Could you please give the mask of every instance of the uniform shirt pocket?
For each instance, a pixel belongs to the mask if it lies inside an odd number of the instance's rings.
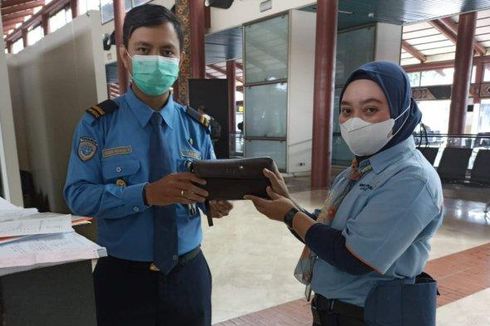
[[[115,183],[121,186],[129,185],[130,184],[135,183],[135,177],[136,173],[140,170],[141,165],[139,160],[123,160],[119,161],[102,162],[102,168],[103,176],[105,181],[111,183]]]

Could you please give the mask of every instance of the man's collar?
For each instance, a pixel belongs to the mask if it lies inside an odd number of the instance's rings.
[[[129,107],[133,112],[140,125],[144,128],[148,124],[153,112],[156,112],[152,108],[138,98],[131,88],[125,93],[125,98]],[[176,114],[174,104],[172,93],[170,93],[167,102],[163,108],[159,111],[163,119],[168,126],[173,129]]]

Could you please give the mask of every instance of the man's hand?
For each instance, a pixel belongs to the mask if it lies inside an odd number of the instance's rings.
[[[206,197],[208,196],[208,192],[197,186],[195,184],[205,185],[206,181],[197,177],[194,174],[186,172],[187,173],[177,173],[168,175],[161,179],[149,184],[145,187],[145,192],[148,205],[152,205],[163,206],[173,204],[191,204],[199,202],[201,203],[205,201]]]
[[[291,208],[295,207],[294,203],[289,199],[274,192],[271,187],[267,187],[267,192],[271,200],[265,199],[259,197],[248,195],[244,196],[244,199],[248,199],[252,201],[257,210],[271,219],[282,222],[286,214]]]
[[[229,213],[233,207],[232,203],[228,201],[222,200],[214,200],[209,202],[209,208],[211,216],[211,217],[216,218],[220,218],[229,215]]]

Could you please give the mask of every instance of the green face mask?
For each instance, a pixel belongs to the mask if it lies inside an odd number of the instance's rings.
[[[132,58],[132,78],[138,88],[147,95],[152,96],[159,96],[167,92],[174,83],[178,77],[179,71],[179,59],[175,58],[171,58],[155,55],[134,55]]]

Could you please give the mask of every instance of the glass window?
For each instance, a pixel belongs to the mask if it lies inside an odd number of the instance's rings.
[[[271,157],[276,163],[279,170],[284,171],[286,170],[286,141],[278,141],[256,140],[245,140],[245,157]]]
[[[24,39],[20,38],[12,44],[12,53],[15,54],[19,52],[24,48],[23,44],[23,40]]]
[[[100,3],[102,24],[106,23],[114,19],[114,15],[113,0],[101,0]],[[125,0],[125,6],[126,12],[130,10],[133,6],[132,0]]]
[[[434,133],[447,134],[448,130],[449,115],[450,105],[450,100],[439,100],[437,101],[418,101],[417,103],[422,113],[422,123],[428,127],[430,131]]]
[[[43,38],[44,34],[43,29],[41,25],[38,25],[38,26],[34,28],[28,32],[28,45],[32,45],[36,43],[38,41]]]
[[[133,4],[134,6],[138,6],[149,2],[150,1],[152,0],[133,0]]]
[[[433,70],[425,71],[421,72],[421,79],[420,84],[421,86],[438,85],[449,85],[453,83],[454,68],[446,68],[437,70]]]
[[[53,15],[49,18],[49,32],[53,32],[62,27],[72,19],[71,16],[71,9],[65,10],[67,9],[62,9]]]
[[[114,17],[113,5],[113,1],[111,0],[101,0],[100,3],[101,12],[101,16],[102,24],[103,24],[113,19]]]
[[[100,2],[95,0],[78,0],[78,5],[79,15],[83,15],[84,14],[88,11],[93,10],[100,10]]]
[[[409,78],[411,87],[418,87],[420,86],[420,82],[421,74],[420,72],[414,72],[410,73],[407,73],[407,74]]]
[[[482,100],[480,107],[480,113],[478,127],[478,132],[490,132],[490,100]]]
[[[490,81],[490,65],[486,65],[485,64],[484,69],[483,81],[487,82]]]
[[[250,87],[246,88],[245,97],[246,112],[245,119],[245,135],[259,137],[286,137],[287,113],[287,83],[277,83]]]
[[[288,46],[289,42],[288,19],[288,15],[283,15],[265,21],[261,21],[250,25],[245,26],[244,32],[245,38],[245,75],[247,83],[261,82],[287,78],[288,74]]]
[[[335,81],[336,87],[340,87],[344,85],[349,75],[361,65],[374,60],[375,30],[374,25],[362,28],[341,32],[338,33],[336,61],[336,66]]]

